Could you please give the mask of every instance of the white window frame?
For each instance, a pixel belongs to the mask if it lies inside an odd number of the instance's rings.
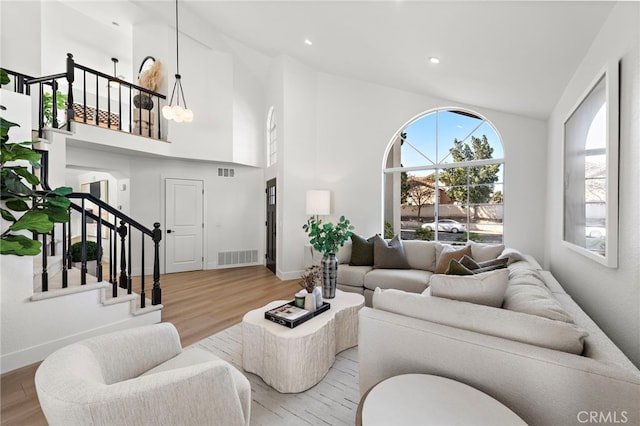
[[[267,166],[269,167],[275,165],[277,161],[277,126],[274,107],[270,107],[267,120]]]
[[[505,188],[504,170],[506,162],[504,157],[478,160],[461,162],[437,162],[439,145],[438,136],[438,119],[436,115],[436,134],[434,139],[436,146],[436,159],[435,161],[422,154],[426,161],[425,165],[404,167],[388,167],[383,170],[383,174],[390,174],[403,172],[428,171],[434,171],[436,178],[441,170],[455,168],[466,168],[468,173],[469,167],[479,167],[488,165],[499,164],[502,166],[503,181],[494,183],[502,185],[502,192],[503,200],[502,205],[504,210]],[[444,107],[428,111],[412,119],[403,126],[392,139],[391,148],[387,153],[388,156],[401,133],[408,127],[415,122],[429,115],[441,112],[453,112],[457,111],[474,115],[482,119],[482,123],[475,128],[465,139],[467,139],[485,122],[492,127],[495,133],[498,137],[498,142],[502,147],[504,153],[504,145],[501,137],[498,131],[495,127],[488,119],[474,111],[460,108]],[[434,220],[436,224],[439,219],[438,214],[440,203],[438,195],[434,200]],[[470,233],[469,226],[470,222],[469,213],[470,205],[467,201],[466,208],[467,242]],[[435,180],[435,193],[438,194],[440,186],[437,178]],[[438,234],[438,226],[434,231],[434,241],[439,241]],[[504,217],[503,215],[502,239],[504,242]],[[473,186],[467,180],[467,188]],[[411,146],[417,151],[419,151],[415,146]],[[443,158],[443,160],[449,157],[450,154]],[[410,140],[404,142],[411,144]],[[383,191],[385,191],[386,186],[383,186]],[[385,195],[382,200],[386,200]]]

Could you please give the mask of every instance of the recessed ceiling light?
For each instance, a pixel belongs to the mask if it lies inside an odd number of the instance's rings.
[[[120,25],[118,22],[114,21],[110,22],[112,23],[112,25],[119,27]]]
[[[311,46],[313,44],[311,40],[307,39],[305,39],[304,42],[306,45]]]
[[[429,59],[430,63],[434,64],[438,64],[440,63],[440,59],[436,57],[430,57]]]

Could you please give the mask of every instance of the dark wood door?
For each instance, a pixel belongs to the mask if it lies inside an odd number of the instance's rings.
[[[277,199],[276,194],[276,179],[272,179],[267,182],[266,191],[266,251],[265,255],[266,261],[266,267],[271,270],[275,275],[276,271],[276,203]]]

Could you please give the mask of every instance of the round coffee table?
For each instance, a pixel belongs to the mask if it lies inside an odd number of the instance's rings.
[[[360,426],[389,425],[399,426],[406,425],[489,425],[494,426],[505,425],[514,426],[526,424],[521,418],[497,400],[470,386],[450,379],[432,375],[420,374],[404,374],[384,380],[369,390],[362,398],[357,411],[356,424]]]
[[[324,300],[330,303],[330,309],[292,329],[265,319],[264,312],[289,302],[285,300],[272,302],[261,308],[250,311],[244,315],[242,322],[242,332],[243,338],[242,359],[243,369],[248,372],[257,374],[268,384],[281,393],[295,393],[304,391],[321,381],[335,361],[335,355],[344,350],[357,345],[358,327],[358,312],[364,304],[364,297],[359,294],[336,290],[336,298]]]

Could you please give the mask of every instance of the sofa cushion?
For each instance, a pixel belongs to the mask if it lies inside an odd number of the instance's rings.
[[[367,239],[361,236],[352,233],[351,238],[352,245],[351,250],[351,258],[349,264],[355,266],[372,266],[374,262],[374,246],[373,242],[374,236]]]
[[[554,320],[570,323],[574,323],[571,317],[553,295],[546,286],[537,285],[533,283],[529,284],[516,283],[510,282],[504,296],[503,307],[505,309],[533,315]]]
[[[364,282],[365,288],[372,290],[379,288],[385,289],[390,288],[398,289],[411,292],[419,293],[423,291],[428,287],[430,278],[433,274],[432,272],[415,269],[404,269],[400,270],[388,269],[375,269],[365,275]]]
[[[478,243],[470,240],[469,244],[471,248],[471,257],[477,262],[482,262],[487,261],[498,258],[503,252],[505,248],[505,244],[494,244]]]
[[[525,259],[524,255],[517,250],[510,248],[505,248],[502,253],[497,257],[500,258],[507,258],[508,260],[508,265],[518,261],[524,261]]]
[[[339,248],[336,254],[339,263],[342,264],[346,264],[350,263],[351,256],[352,250],[352,245],[351,240],[347,240],[342,247]]]
[[[347,264],[340,264],[338,268],[337,283],[345,286],[356,287],[363,287],[365,275],[373,269],[372,266],[354,266]]]
[[[434,272],[436,263],[436,249],[438,242],[418,240],[403,240],[403,244],[407,260],[412,269],[417,269]]]
[[[448,267],[451,259],[456,259],[454,260],[460,261],[464,255],[471,256],[471,246],[466,246],[462,248],[458,248],[454,246],[443,246],[443,247],[437,262],[436,267],[434,272],[437,274],[444,274]]]
[[[182,351],[181,353],[159,365],[143,373],[140,377],[190,366],[197,364],[214,361],[221,361],[221,359],[216,356],[211,352],[196,347],[192,347]]]
[[[503,269],[484,273],[465,276],[455,275],[433,275],[429,284],[432,296],[440,297],[472,303],[496,307],[501,307],[508,284],[508,278],[509,274],[507,270]]]
[[[386,290],[377,289],[374,293],[372,304],[374,308],[440,324],[548,348],[576,354],[581,354],[583,350],[584,340],[588,333],[584,330],[572,324],[512,311],[437,297],[427,296],[392,289]]]
[[[406,258],[405,252],[401,238],[397,235],[387,242],[379,235],[375,235],[374,238],[374,269],[409,269],[410,267]]]

